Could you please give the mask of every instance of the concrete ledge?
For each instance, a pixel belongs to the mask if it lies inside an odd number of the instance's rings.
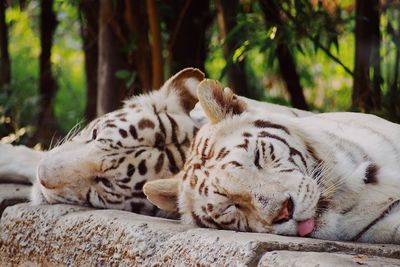
[[[274,251],[265,253],[257,266],[272,266],[276,267],[299,266],[318,266],[331,267],[344,266],[348,267],[363,266],[386,267],[399,266],[399,260],[397,259],[360,255],[348,255],[333,253],[300,252],[284,251]]]
[[[285,266],[289,265],[300,266],[310,266],[336,264],[363,264],[367,266],[377,266],[380,261],[386,266],[400,265],[400,245],[378,245],[325,241],[313,239],[287,237],[265,234],[249,233],[193,228],[175,221],[145,216],[122,211],[108,210],[97,210],[69,205],[33,206],[26,204],[19,204],[6,209],[0,221],[0,266],[159,266],[227,265],[256,266]]]

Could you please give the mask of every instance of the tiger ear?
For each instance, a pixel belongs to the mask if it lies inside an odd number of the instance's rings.
[[[204,73],[198,69],[194,68],[185,68],[173,76],[165,82],[161,89],[162,90],[174,91],[178,93],[181,99],[182,106],[183,106],[186,112],[190,112],[198,101],[196,91],[198,85],[205,77]]]
[[[177,205],[178,197],[178,180],[177,176],[172,178],[154,180],[146,183],[143,188],[144,193],[149,201],[156,206],[161,209],[167,211],[178,211]]]
[[[240,114],[246,110],[246,103],[238,98],[228,87],[224,88],[218,81],[207,79],[205,79],[198,85],[197,90],[197,95],[200,103],[206,115],[211,123],[214,124],[219,122],[225,118],[230,117],[236,114]]]

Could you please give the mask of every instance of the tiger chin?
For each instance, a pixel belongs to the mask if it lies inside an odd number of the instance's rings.
[[[204,80],[197,86],[197,96],[209,122],[202,127],[195,137],[182,170],[172,178],[148,182],[144,187],[144,192],[149,200],[160,208],[169,211],[180,211],[182,222],[204,227],[241,231],[270,233],[293,236],[302,236],[332,240],[379,243],[400,243],[400,144],[400,126],[372,115],[352,113],[334,113],[318,114],[296,117],[256,110],[216,81]]]

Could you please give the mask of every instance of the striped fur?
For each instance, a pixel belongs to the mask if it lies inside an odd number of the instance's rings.
[[[146,199],[142,189],[145,182],[154,179],[159,179],[167,177],[178,172],[181,168],[186,159],[186,152],[197,129],[189,116],[189,110],[193,108],[197,100],[195,96],[195,89],[197,85],[204,77],[203,73],[195,69],[185,69],[171,78],[161,89],[152,93],[136,97],[126,101],[124,107],[118,110],[107,114],[96,119],[70,140],[46,153],[45,157],[39,162],[36,187],[32,194],[32,202],[66,203],[103,208],[121,209],[151,215],[162,215],[157,208]]]
[[[66,203],[104,208],[120,209],[153,215],[166,216],[148,201],[143,192],[143,185],[148,181],[167,178],[181,170],[186,159],[189,146],[198,129],[195,124],[197,119],[201,119],[201,112],[197,111],[197,115],[192,120],[189,116],[189,112],[194,106],[197,100],[196,93],[196,86],[205,76],[198,70],[189,68],[180,72],[167,81],[161,89],[152,93],[136,97],[126,102],[123,108],[95,119],[80,132],[76,136],[50,151],[44,152],[43,159],[39,162],[37,179],[32,194],[32,203]],[[266,103],[261,106],[267,111],[293,114],[303,112],[284,107]],[[254,101],[245,99],[246,103],[261,105]],[[3,161],[0,156],[0,166]]]
[[[315,115],[305,114],[305,116],[281,115],[248,109],[240,114],[226,110],[231,103],[203,102],[220,87],[204,82],[197,87],[200,102],[207,115],[217,110],[217,115],[211,116],[211,122],[201,128],[193,141],[183,170],[170,181],[179,180],[175,193],[178,197],[178,208],[184,222],[203,227],[243,231],[264,232],[286,235],[298,235],[333,240],[345,240],[361,242],[388,243],[400,243],[400,144],[400,126],[371,115],[352,113],[331,113]],[[158,181],[145,184],[152,196],[158,192],[150,190]],[[230,101],[231,97],[225,97],[226,101]]]

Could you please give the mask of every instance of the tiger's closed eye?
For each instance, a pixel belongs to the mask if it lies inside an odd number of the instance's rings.
[[[233,203],[228,205],[222,210],[221,215],[227,214],[235,211],[241,208],[241,206],[240,205],[236,203]]]
[[[112,185],[110,181],[106,178],[98,176],[95,177],[95,182],[97,183],[101,183],[105,186],[109,188],[112,188]]]

